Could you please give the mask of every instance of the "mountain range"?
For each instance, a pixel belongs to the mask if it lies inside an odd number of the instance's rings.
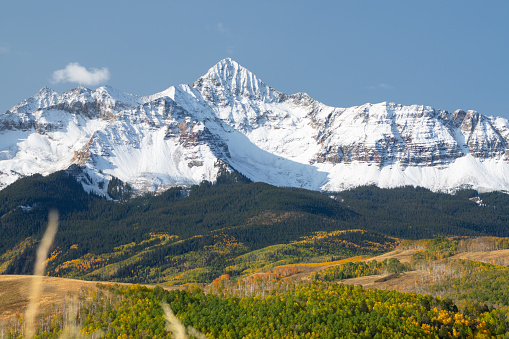
[[[285,94],[267,85],[251,72],[228,57],[219,62],[191,85],[186,84],[175,86],[150,96],[140,96],[124,93],[108,86],[91,90],[80,86],[60,94],[46,87],[0,115],[0,190],[21,178],[35,174],[47,175],[60,170],[69,170],[87,191],[109,197],[108,188],[112,182],[123,182],[126,187],[138,194],[163,191],[173,186],[198,184],[203,181],[214,181],[223,171],[238,171],[251,180],[277,185],[324,191],[338,191],[365,185],[375,185],[386,188],[408,185],[449,192],[468,187],[480,191],[509,191],[509,123],[507,119],[483,115],[477,112],[458,110],[452,113],[420,105],[406,106],[387,102],[343,108],[330,107],[313,99],[305,93]]]

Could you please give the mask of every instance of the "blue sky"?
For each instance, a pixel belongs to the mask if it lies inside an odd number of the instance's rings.
[[[480,1],[457,0],[437,1],[263,1],[122,1],[1,1],[0,6],[0,113],[47,85],[60,92],[77,86],[77,80],[64,71],[55,73],[77,63],[96,75],[85,79],[90,89],[106,84],[126,92],[142,95],[152,94],[181,83],[191,83],[221,59],[229,56],[253,72],[267,84],[285,93],[305,92],[325,104],[341,107],[388,101],[404,104],[422,104],[452,111],[456,109],[473,109],[485,114],[509,117],[506,101],[509,96],[509,19],[509,0]]]

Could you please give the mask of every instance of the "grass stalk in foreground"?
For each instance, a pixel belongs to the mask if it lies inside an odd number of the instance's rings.
[[[164,311],[167,324],[166,329],[172,333],[175,339],[187,339],[189,338],[186,332],[186,328],[179,320],[175,315],[167,303],[163,302],[162,301],[161,305]],[[198,339],[206,339],[206,336],[202,333],[194,328],[190,326],[187,329],[187,333]]]
[[[58,212],[53,210],[49,212],[48,225],[37,251],[34,273],[32,280],[29,302],[26,312],[26,329],[25,338],[33,338],[35,334],[35,320],[38,310],[42,287],[42,283],[45,267],[45,262],[48,256],[49,250],[52,244],[58,228]]]

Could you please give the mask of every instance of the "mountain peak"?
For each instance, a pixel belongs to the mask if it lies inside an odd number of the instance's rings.
[[[79,86],[73,89],[70,89],[66,91],[62,94],[65,97],[75,97],[80,96],[84,94],[90,94],[92,91],[89,89],[82,86]]]
[[[57,92],[47,86],[43,86],[36,94],[36,96],[45,96],[58,94]]]
[[[253,100],[270,101],[277,100],[282,94],[264,83],[253,73],[229,57],[220,61],[207,71],[208,72],[197,80],[192,86],[202,93],[208,98],[212,100],[229,101],[242,98],[248,98]]]
[[[230,58],[225,58],[220,61],[210,68],[206,74],[200,78],[212,79],[216,78],[218,80],[226,81],[228,82],[235,78],[238,75],[249,78],[253,78],[258,81],[255,75],[237,62]]]
[[[241,65],[234,60],[232,58],[228,57],[219,61],[216,65],[225,65],[235,67],[242,67]]]
[[[91,92],[91,90],[85,87],[80,85],[81,86],[76,87],[75,90],[76,91],[80,93]]]
[[[115,88],[108,85],[100,87],[93,91],[92,96],[99,99],[103,101],[108,101],[111,105],[115,105],[115,103],[120,102],[127,105],[131,106],[135,106],[143,104],[144,100],[138,96],[128,93],[123,92]]]
[[[46,86],[44,86],[36,93],[31,97],[25,99],[10,109],[11,112],[24,113],[28,113],[33,111],[39,108],[53,104],[58,101],[58,93],[52,89]]]

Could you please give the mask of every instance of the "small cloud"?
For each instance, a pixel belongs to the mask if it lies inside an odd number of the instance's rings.
[[[11,52],[11,51],[9,47],[4,45],[0,45],[0,54],[7,54]]]
[[[367,89],[372,90],[384,89],[385,90],[390,90],[394,89],[394,87],[388,84],[384,83],[381,83],[375,86],[368,86]]]
[[[63,69],[58,70],[53,72],[52,81],[56,83],[65,82],[71,82],[80,84],[85,85],[95,85],[103,83],[110,78],[110,74],[108,68],[105,67],[100,69],[92,68],[89,70],[79,64],[80,63],[74,62],[76,63],[70,63]]]
[[[227,54],[230,55],[236,54],[235,53],[235,47],[233,46],[227,46],[226,51],[227,49]]]
[[[216,26],[216,28],[219,32],[224,34],[228,34],[229,32],[228,28],[226,28],[222,22],[219,22]]]
[[[379,88],[384,89],[390,90],[394,88],[390,85],[384,83],[380,83],[378,86]]]

